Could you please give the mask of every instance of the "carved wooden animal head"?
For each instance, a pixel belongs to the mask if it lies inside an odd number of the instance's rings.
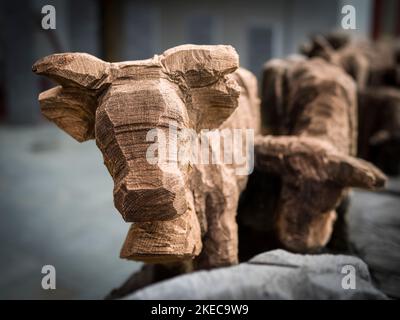
[[[278,236],[283,245],[291,250],[299,252],[306,252],[318,250],[326,245],[330,238],[336,215],[335,209],[339,204],[349,187],[372,189],[384,186],[386,178],[383,173],[368,162],[340,153],[331,144],[316,138],[291,136],[268,136],[256,138],[255,149],[256,167],[264,171],[270,172],[281,176],[282,184],[279,207],[276,213],[276,228]]]
[[[267,131],[275,136],[259,137],[255,143],[255,165],[260,169],[281,176],[282,188],[276,218],[276,228],[280,240],[287,248],[295,251],[306,252],[316,250],[324,246],[329,241],[336,216],[335,210],[349,187],[373,188],[383,186],[386,177],[371,164],[351,156],[355,154],[357,129],[356,108],[356,87],[353,81],[343,70],[320,59],[300,60],[283,60],[277,59],[268,63],[264,70],[263,103],[264,113],[271,121],[267,123]]]
[[[114,204],[125,220],[131,222],[144,222],[170,220],[184,214],[190,206],[190,200],[187,196],[186,187],[190,169],[188,165],[165,167],[149,163],[146,158],[146,150],[151,142],[146,141],[146,134],[152,129],[167,131],[171,125],[179,131],[184,128],[192,128],[198,131],[203,128],[215,129],[236,109],[239,95],[239,89],[235,81],[230,78],[230,74],[238,67],[238,55],[231,46],[206,46],[184,45],[166,51],[161,55],[148,60],[108,63],[84,53],[67,53],[50,55],[36,62],[32,70],[37,74],[47,76],[60,85],[42,93],[39,97],[42,113],[47,118],[80,142],[95,138],[97,145],[103,154],[105,163],[114,181]],[[168,139],[167,144],[174,142]]]

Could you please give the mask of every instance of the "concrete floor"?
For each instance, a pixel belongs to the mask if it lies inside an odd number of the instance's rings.
[[[53,126],[43,126],[38,128],[0,127],[0,276],[0,299],[71,299],[89,299],[102,298],[113,288],[125,280],[140,264],[119,259],[119,251],[129,226],[124,221],[113,206],[112,190],[113,186],[112,180],[103,164],[103,159],[93,141],[80,144]],[[41,286],[41,267],[48,264],[52,265],[56,268],[57,290],[43,290]]]
[[[122,219],[113,206],[112,191],[113,183],[103,163],[102,157],[93,141],[80,144],[53,126],[43,126],[32,128],[0,126],[0,294],[0,299],[95,299],[104,297],[110,290],[125,280],[141,264],[118,259],[119,251],[129,226]],[[378,287],[391,296],[400,298],[400,196],[355,191],[349,217],[351,236],[361,256],[368,264]],[[54,265],[57,273],[57,290],[46,290],[41,289],[41,267],[48,264]],[[400,179],[390,181],[389,189],[400,191]]]

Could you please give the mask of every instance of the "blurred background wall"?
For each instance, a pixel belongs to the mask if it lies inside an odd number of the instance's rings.
[[[127,0],[12,0],[0,2],[0,283],[0,298],[103,298],[107,292],[127,278],[140,264],[119,259],[118,254],[128,228],[114,207],[112,195],[113,183],[93,140],[81,145],[41,117],[37,97],[40,92],[52,86],[48,81],[31,73],[31,66],[37,59],[52,53],[70,51],[86,52],[108,61],[145,59],[176,45],[187,43],[202,44],[231,44],[238,50],[241,65],[252,70],[258,77],[264,62],[270,58],[296,53],[299,45],[311,34],[339,29],[342,17],[341,8],[346,4],[355,5],[357,30],[352,31],[357,38],[376,38],[400,35],[400,0],[284,0],[280,1],[254,0],[201,0],[196,1],[170,0],[131,1]],[[41,267],[46,264],[55,265],[57,272],[57,290],[47,291],[41,289]],[[41,9],[48,3],[56,8],[56,30],[41,29]],[[393,212],[397,211],[398,202],[379,202],[367,195],[368,201],[362,200],[373,217],[381,206],[390,207]]]
[[[378,37],[399,33],[399,0],[335,0],[325,1],[315,0],[251,1],[225,0],[182,1],[178,0],[163,1],[157,0],[140,1],[120,0],[111,1],[103,0],[35,0],[27,1],[15,0],[1,2],[0,7],[1,38],[0,57],[0,116],[3,121],[14,124],[39,123],[41,118],[36,100],[37,94],[48,85],[45,80],[34,76],[30,71],[32,63],[38,58],[52,53],[66,51],[81,51],[90,53],[109,61],[131,60],[147,58],[168,48],[184,43],[207,44],[232,44],[240,54],[241,65],[258,74],[264,61],[269,58],[296,52],[299,44],[311,33],[328,31],[339,28],[342,16],[341,9],[344,4],[351,4],[355,6],[357,14],[357,29],[354,33],[360,37]],[[41,9],[44,4],[54,5],[56,9],[56,30],[42,30],[40,23],[42,16]]]

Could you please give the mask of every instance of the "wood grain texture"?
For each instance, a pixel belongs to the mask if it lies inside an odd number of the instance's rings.
[[[240,69],[233,73],[238,67],[238,55],[231,46],[208,46],[182,45],[168,50],[148,60],[107,63],[85,53],[68,53],[52,55],[39,60],[32,68],[35,73],[49,77],[60,85],[41,94],[39,98],[43,114],[65,131],[80,142],[94,138],[104,157],[104,162],[114,181],[114,204],[125,220],[133,223],[121,251],[121,258],[160,263],[190,259],[198,257],[195,261],[196,268],[208,268],[237,263],[237,228],[235,219],[239,195],[246,185],[247,177],[236,175],[236,164],[212,164],[208,165],[181,163],[173,159],[165,165],[152,164],[145,158],[150,143],[146,138],[149,130],[156,129],[166,134],[171,126],[178,132],[187,129],[193,129],[198,140],[201,129],[253,129],[257,135],[259,128],[259,104],[256,79],[250,72]],[[185,141],[178,135],[167,140],[167,149],[175,143],[182,149]]]
[[[273,60],[266,64],[264,71],[263,106],[266,117],[272,119],[273,125],[265,129],[271,135],[258,137],[255,142],[256,168],[280,176],[282,184],[275,216],[275,226],[279,241],[288,249],[299,252],[307,252],[319,250],[327,244],[332,233],[336,215],[335,210],[347,193],[349,187],[376,188],[384,185],[385,177],[382,172],[369,163],[353,157],[356,153],[357,129],[357,112],[356,87],[354,81],[340,68],[319,58],[309,60],[301,59]]]

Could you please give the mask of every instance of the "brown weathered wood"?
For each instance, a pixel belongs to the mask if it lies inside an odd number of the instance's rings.
[[[42,93],[39,98],[41,105],[41,110],[43,115],[58,126],[66,131],[75,139],[80,142],[95,138],[94,137],[94,127],[96,103],[94,95],[89,92],[85,95],[82,95],[81,90],[74,87],[65,88],[58,86],[54,88]]]
[[[145,157],[150,143],[146,139],[147,131],[156,128],[166,133],[171,124],[179,130],[190,128],[198,133],[203,129],[254,129],[258,134],[259,126],[259,116],[256,79],[250,72],[240,69],[232,74],[238,67],[238,56],[231,46],[206,46],[184,45],[169,50],[148,60],[107,63],[87,54],[79,53],[69,53],[52,55],[39,60],[32,68],[35,73],[48,76],[61,86],[42,93],[39,98],[43,114],[79,142],[95,138],[97,145],[103,154],[104,162],[114,181],[114,203],[126,222],[133,222],[121,251],[122,258],[161,263],[198,257],[195,261],[196,268],[206,268],[237,263],[237,228],[235,218],[239,195],[245,186],[248,177],[235,174],[236,164],[172,164],[164,166],[149,163]],[[168,140],[168,147],[174,141]],[[178,146],[182,145],[182,141],[178,140]]]
[[[294,251],[305,252],[318,250],[326,245],[330,238],[336,216],[335,210],[348,191],[348,187],[374,188],[383,186],[386,177],[379,170],[369,163],[353,157],[356,153],[357,111],[355,83],[342,69],[318,58],[308,60],[294,59],[288,60],[273,60],[266,64],[264,72],[263,103],[264,112],[271,115],[273,125],[265,130],[274,135],[257,137],[255,144],[256,168],[281,176],[282,184],[275,216],[275,226],[279,240],[285,247]]]
[[[386,173],[390,175],[398,175],[400,172],[400,89],[393,87],[376,86],[358,90],[359,114],[359,135],[358,142],[359,156],[375,164]]]
[[[397,93],[400,83],[400,47],[398,42],[388,40],[375,42],[351,40],[349,36],[334,33],[325,35],[319,35],[312,38],[310,43],[303,45],[302,51],[309,57],[321,57],[326,60],[341,67],[357,81],[358,86],[359,112],[359,120],[360,132],[358,141],[360,157],[368,160],[379,166],[383,171],[389,174],[398,174],[400,165],[398,154],[400,149],[399,136],[399,121],[397,113],[398,100]]]
[[[311,57],[320,57],[331,63],[344,69],[356,82],[359,87],[366,87],[371,70],[371,64],[366,54],[357,46],[346,44],[342,44],[339,48],[335,49],[329,40],[322,36],[316,36],[313,40],[313,49],[307,54]]]
[[[362,88],[366,86],[398,85],[400,84],[398,72],[399,68],[399,61],[398,57],[400,52],[399,44],[394,41],[384,40],[375,42],[367,41],[357,41],[343,35],[334,33],[332,34],[314,36],[309,43],[303,45],[300,51],[309,57],[321,57],[327,61],[343,68],[349,74],[353,77],[359,87]]]
[[[263,112],[267,113],[267,118],[273,118],[275,123],[267,123],[267,131],[275,135],[297,135],[315,137],[331,143],[341,152],[354,155],[356,151],[357,122],[356,87],[353,80],[339,68],[317,58],[312,60],[298,59],[275,59],[266,64],[264,70],[263,105]]]
[[[96,99],[103,87],[109,84],[107,80],[109,72],[109,65],[98,59],[90,55],[82,53],[76,54],[55,54],[44,58],[35,63],[32,69],[35,73],[43,75],[48,77],[60,85],[44,92],[39,95],[39,101],[41,106],[42,114],[51,121],[78,141],[81,142],[94,138],[94,132],[95,114],[98,104]]]
[[[303,136],[268,136],[266,137],[258,137],[256,141],[257,165],[269,171],[286,175],[295,176],[297,175],[306,181],[312,181],[320,183],[331,182],[343,187],[350,186],[370,189],[383,186],[385,179],[379,170],[364,160],[352,157],[338,151],[333,145],[322,140],[322,139]]]

